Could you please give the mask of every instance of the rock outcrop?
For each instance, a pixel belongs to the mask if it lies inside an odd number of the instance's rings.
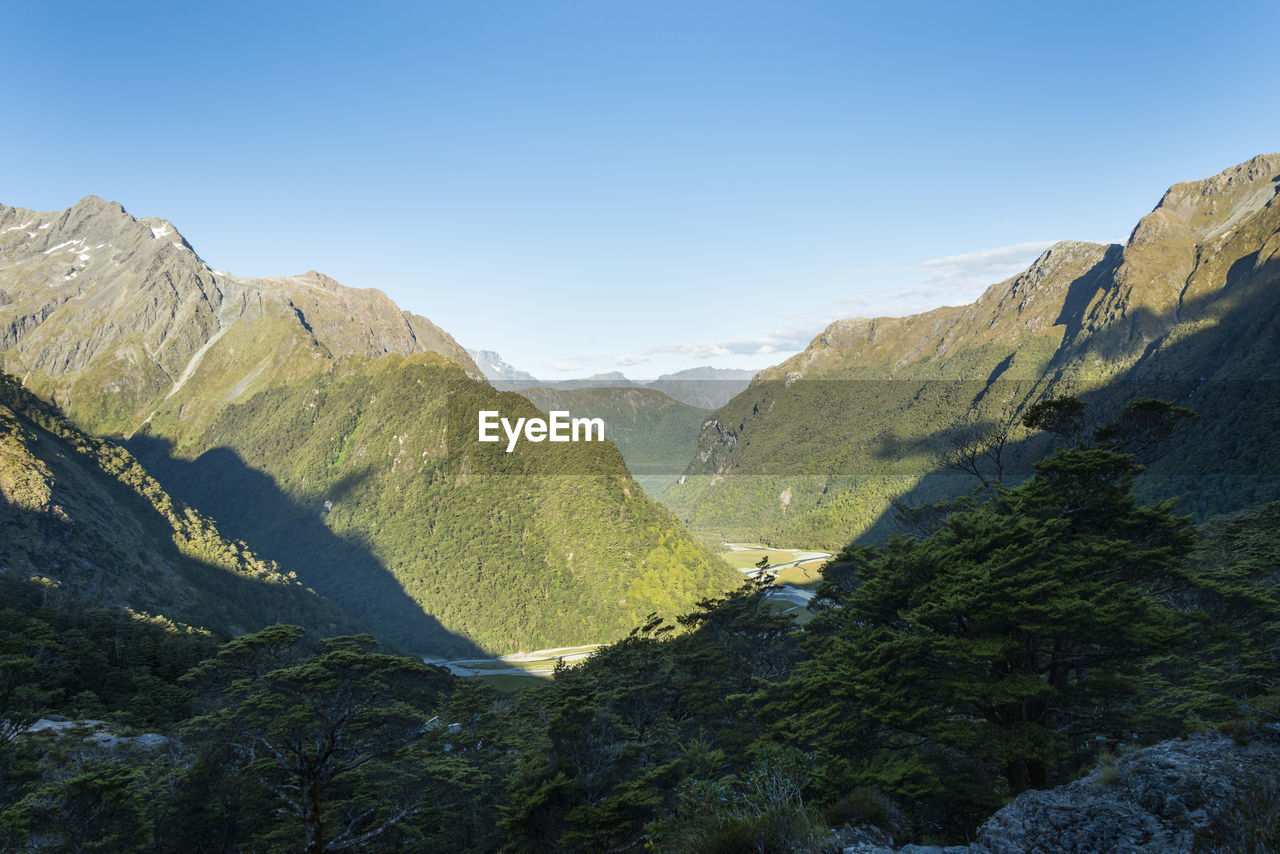
[[[1242,815],[1242,804],[1257,807],[1271,815],[1272,829],[1280,827],[1280,797],[1264,804],[1265,792],[1276,792],[1275,782],[1280,771],[1280,738],[1274,730],[1263,730],[1242,743],[1222,734],[1200,734],[1124,753],[1110,762],[1102,763],[1084,778],[1054,789],[1026,791],[983,823],[975,842],[965,846],[893,846],[886,837],[865,831],[866,840],[843,847],[844,854],[1107,854],[1174,854],[1218,850],[1267,851],[1268,839]]]

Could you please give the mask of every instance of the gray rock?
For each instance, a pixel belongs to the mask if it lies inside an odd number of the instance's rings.
[[[26,733],[50,732],[60,736],[66,734],[74,728],[79,727],[81,731],[92,730],[82,739],[86,743],[107,749],[114,749],[122,745],[135,745],[144,749],[153,749],[172,742],[169,737],[155,733],[144,733],[134,737],[116,735],[109,730],[106,722],[98,720],[72,721],[60,715],[51,715],[37,721],[27,728]]]
[[[865,825],[854,827],[845,827],[834,832],[837,843],[842,846],[842,854],[893,854],[894,850],[892,837],[888,831],[878,827]]]
[[[888,834],[876,828],[848,828],[836,834],[844,854],[1102,854],[1191,854],[1199,840],[1233,824],[1233,809],[1243,791],[1255,778],[1276,775],[1280,766],[1280,732],[1264,727],[1245,746],[1220,734],[1200,734],[1132,751],[1096,768],[1086,777],[1055,789],[1027,791],[993,815],[980,827],[977,841],[967,846],[894,845]]]
[[[497,383],[517,383],[523,388],[523,384],[538,385],[540,381],[533,375],[527,372],[516,368],[503,360],[499,353],[489,350],[468,349],[467,352],[485,376],[498,387]]]
[[[984,854],[1030,854],[1034,852],[1112,852],[1116,854],[1192,852],[1196,839],[1225,817],[1252,775],[1274,772],[1280,765],[1280,744],[1273,736],[1263,733],[1243,747],[1224,735],[1196,735],[1184,740],[1167,741],[1120,757],[1082,779],[1052,790],[1025,792],[990,818],[982,827],[972,851]]]

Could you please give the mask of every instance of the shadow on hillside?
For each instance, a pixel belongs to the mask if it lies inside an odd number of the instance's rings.
[[[336,535],[324,523],[321,510],[305,507],[281,490],[272,477],[248,466],[231,448],[215,448],[192,460],[174,458],[170,441],[152,436],[135,436],[124,444],[167,491],[214,519],[223,535],[244,541],[258,556],[277,561],[285,571],[294,571],[301,583],[325,597],[363,629],[411,654],[481,659],[490,655],[468,640],[447,630],[413,600],[381,562],[364,546]],[[352,488],[353,482],[338,485],[340,493]]]
[[[1093,391],[1081,392],[1066,381],[1069,362],[1095,355],[1105,358],[1122,354],[1126,345],[1138,352],[1137,340],[1152,338],[1151,331],[1169,327],[1176,319],[1140,309],[1131,313],[1124,324],[1096,337],[1079,336],[1089,321],[1085,313],[1089,300],[1073,286],[1058,322],[1068,327],[1064,343],[1024,404],[1063,394],[1075,394],[1089,403],[1091,416],[1099,422],[1115,415],[1130,401],[1150,396],[1193,409],[1201,418],[1181,429],[1148,463],[1134,491],[1142,502],[1176,497],[1178,512],[1191,514],[1199,520],[1280,499],[1280,322],[1280,261],[1272,259],[1257,268],[1257,252],[1233,262],[1221,291],[1177,305],[1176,321],[1207,317],[1209,308],[1223,309],[1192,333],[1157,350],[1160,338],[1145,341],[1134,364],[1119,377]],[[978,479],[938,466],[899,499],[903,505],[920,506],[966,494],[979,486]],[[1040,433],[1010,444],[1005,450],[1007,483],[1017,483],[1033,474],[1033,464],[1052,450],[1048,436]],[[902,528],[890,507],[854,543],[876,543]],[[929,442],[938,449],[946,449],[955,428],[950,425],[935,432]],[[1119,332],[1127,330],[1133,341],[1125,340]]]

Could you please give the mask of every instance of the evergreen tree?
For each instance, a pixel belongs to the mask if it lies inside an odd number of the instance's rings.
[[[1137,725],[1134,700],[1144,664],[1190,640],[1199,616],[1180,606],[1176,596],[1196,583],[1180,566],[1195,540],[1189,522],[1174,515],[1171,502],[1140,507],[1130,493],[1141,466],[1110,446],[1082,444],[1064,448],[1036,465],[1034,476],[1017,487],[998,486],[992,501],[959,503],[931,535],[917,539],[895,538],[881,549],[852,548],[843,555],[857,567],[823,589],[816,603],[820,616],[808,626],[806,646],[812,655],[766,702],[773,713],[789,718],[787,728],[803,745],[834,755],[839,786],[870,782],[901,796],[945,800],[961,794],[965,807],[954,821],[966,823],[1006,795],[1059,782],[1096,738],[1119,739]]]
[[[228,745],[239,766],[259,782],[265,794],[276,802],[279,813],[295,818],[303,850],[313,853],[345,850],[366,844],[413,817],[440,807],[424,791],[432,775],[415,748],[430,728],[427,710],[450,681],[443,673],[411,659],[373,652],[371,636],[327,638],[318,653],[312,655],[302,643],[303,630],[295,626],[274,626],[225,644],[216,657],[195,668],[189,678],[206,682],[216,703],[210,714],[193,722],[192,728]]]

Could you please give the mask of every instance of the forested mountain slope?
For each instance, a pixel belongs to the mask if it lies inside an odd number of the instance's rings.
[[[738,580],[636,487],[613,446],[523,446],[514,453],[475,442],[477,410],[497,409],[511,418],[539,415],[523,398],[493,391],[461,346],[424,318],[402,311],[379,291],[347,288],[318,273],[274,279],[247,279],[212,270],[163,219],[135,219],[115,204],[90,196],[66,211],[43,213],[0,207],[0,352],[8,369],[90,432],[123,437],[165,486],[327,597],[363,627],[414,652],[475,654],[477,643],[495,651],[606,641],[622,636],[650,612],[677,613]]]
[[[1125,400],[1159,396],[1190,407],[1202,416],[1145,475],[1138,488],[1145,495],[1186,495],[1183,508],[1205,517],[1280,496],[1275,431],[1280,363],[1280,208],[1275,199],[1280,173],[1280,155],[1262,155],[1208,179],[1174,185],[1122,246],[1069,242],[1053,245],[1023,274],[992,286],[974,303],[907,317],[841,320],[828,327],[805,351],[760,374],[748,389],[711,416],[684,481],[663,496],[694,530],[711,539],[754,539],[835,549],[850,537],[882,530],[893,499],[928,501],[971,488],[971,478],[948,474],[939,462],[976,438],[1015,425],[1028,406],[1047,397],[1073,393],[1114,413]],[[1012,427],[1004,463],[1022,470],[1045,449]]]
[[[135,437],[130,446],[182,494],[284,565],[304,567],[302,577],[353,615],[410,648],[466,652],[421,619],[427,613],[452,633],[497,651],[571,645],[620,637],[655,610],[671,615],[737,580],[715,557],[692,541],[667,510],[651,502],[631,478],[616,448],[608,443],[548,445],[522,442],[508,455],[504,443],[482,444],[475,440],[477,410],[498,410],[511,419],[541,415],[525,398],[477,383],[440,357],[425,354],[411,357],[350,358],[301,383],[264,391],[221,410],[205,430],[181,435],[175,446],[153,434]]]
[[[74,595],[90,598],[102,605],[122,606],[229,635],[258,629],[276,622],[294,622],[329,634],[350,627],[336,608],[299,584],[296,578],[274,563],[256,555],[243,543],[226,538],[210,519],[170,496],[124,448],[79,432],[58,413],[22,388],[13,377],[0,373],[0,571],[14,579],[39,578]]]

